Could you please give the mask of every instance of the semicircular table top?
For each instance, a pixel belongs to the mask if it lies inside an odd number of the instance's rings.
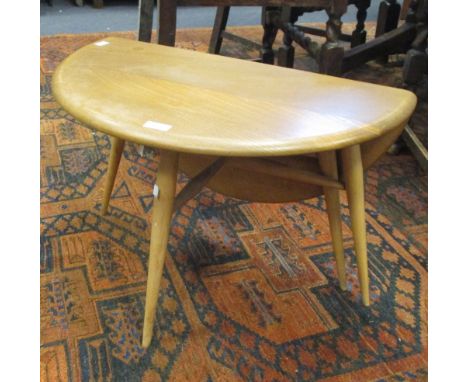
[[[416,105],[416,97],[410,91],[313,73],[159,45],[118,38],[107,38],[82,48],[72,54],[59,65],[53,77],[53,92],[58,102],[72,115],[92,128],[123,139],[159,148],[189,153],[228,156],[281,156],[302,154],[337,149],[374,139],[406,123]]]

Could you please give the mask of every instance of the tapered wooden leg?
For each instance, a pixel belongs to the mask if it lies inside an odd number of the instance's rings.
[[[350,212],[352,230],[354,238],[354,246],[357,260],[359,281],[361,290],[362,298],[364,305],[368,306],[370,302],[369,297],[369,285],[367,257],[366,228],[364,200],[364,180],[360,146],[355,145],[342,150],[342,161],[347,193]]]
[[[345,263],[343,243],[341,221],[339,190],[328,187],[324,187],[324,191],[331,234],[333,248],[337,266],[337,270],[340,288],[346,291],[346,280]],[[338,171],[335,151],[331,151],[327,152],[319,153],[319,160],[320,166],[324,174],[329,176],[334,179],[338,179]]]
[[[111,151],[109,159],[108,168],[106,178],[104,193],[101,210],[101,215],[106,215],[111,195],[115,179],[118,169],[124,146],[125,141],[119,138],[114,137],[110,137],[111,143]]]
[[[152,220],[150,251],[148,266],[148,274],[143,332],[142,345],[145,349],[150,345],[152,337],[160,284],[162,276],[164,264],[167,248],[166,248],[170,231],[170,226],[174,200],[176,189],[176,184],[178,164],[178,153],[161,150],[159,167],[157,175],[157,185],[159,189],[159,194],[154,200]]]

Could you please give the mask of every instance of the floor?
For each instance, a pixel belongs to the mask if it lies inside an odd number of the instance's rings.
[[[57,65],[70,53],[101,38],[96,35],[46,36],[41,41],[41,223],[40,249],[41,281],[41,372],[45,380],[158,381],[313,381],[427,381],[427,177],[410,155],[386,156],[366,173],[366,209],[372,300],[371,308],[364,308],[361,304],[347,208],[342,208],[347,268],[347,292],[341,291],[336,281],[335,266],[323,197],[299,203],[261,204],[226,198],[207,189],[174,214],[174,222],[159,301],[161,309],[155,327],[155,340],[146,351],[139,346],[144,307],[153,185],[157,174],[157,158],[150,149],[141,157],[135,145],[127,144],[120,163],[108,215],[98,215],[110,146],[108,136],[98,132],[94,135],[57,105],[51,93],[51,77]],[[394,86],[401,83],[401,68],[373,63],[359,68],[350,78]],[[211,29],[180,29],[178,44],[206,53]],[[223,45],[224,55],[254,59],[259,53],[246,45],[227,40]],[[236,35],[259,42],[261,26],[250,28],[232,28]],[[427,106],[422,108],[416,122],[427,126]],[[311,58],[303,53],[301,68],[310,68]],[[134,38],[134,32],[122,32],[121,37]],[[353,26],[346,24],[344,29],[348,34]],[[187,179],[179,177],[179,188]]]
[[[83,7],[75,6],[73,0],[53,0],[53,6],[48,5],[45,0],[41,0],[40,15],[40,21],[41,35],[47,35],[75,33],[85,33],[115,31],[129,31],[136,30],[138,21],[138,0],[105,0],[103,9],[94,9],[90,0],[86,1]],[[209,27],[213,25],[216,9],[215,7],[180,7],[177,16],[177,28]],[[259,23],[261,11],[261,7],[233,7],[227,24],[233,26],[246,25],[255,25]],[[326,12],[314,12],[306,15],[299,20],[302,22],[326,22]],[[373,1],[368,13],[367,21],[376,20],[379,1]],[[353,7],[350,12],[343,17],[344,22],[355,20],[355,11]]]

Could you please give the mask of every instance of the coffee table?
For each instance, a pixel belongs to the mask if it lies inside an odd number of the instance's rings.
[[[111,136],[112,146],[102,212],[106,211],[125,140],[161,149],[153,209],[143,337],[143,346],[148,347],[151,341],[160,285],[173,212],[202,189],[205,185],[226,195],[257,202],[285,202],[302,200],[325,194],[339,281],[342,289],[346,289],[339,194],[341,188],[347,192],[363,305],[370,305],[367,262],[363,172],[386,150],[401,133],[416,105],[416,95],[405,90],[364,83],[345,79],[164,46],[117,38],[107,38],[80,49],[63,61],[54,73],[52,86],[55,98],[69,113],[85,124]],[[176,197],[176,180],[179,169],[192,178]]]

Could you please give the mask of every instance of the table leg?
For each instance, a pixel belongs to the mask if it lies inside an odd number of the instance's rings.
[[[340,287],[342,290],[346,290],[346,278],[345,263],[343,243],[341,221],[339,190],[335,188],[324,187],[324,191],[331,235],[332,237],[332,244],[337,266],[337,271]],[[324,174],[338,180],[338,171],[336,155],[336,151],[330,151],[321,153],[320,153],[318,157],[321,168]]]
[[[280,66],[292,68],[294,65],[294,59],[295,49],[292,43],[293,41],[291,36],[287,33],[283,33],[283,44],[278,50],[278,65]],[[284,23],[289,23],[294,24],[297,20],[299,16],[295,17],[293,15],[292,8],[289,6],[283,6],[281,12],[281,17]],[[296,16],[296,11],[294,15]]]
[[[154,0],[139,0],[139,9],[138,32],[138,41],[150,42],[151,40],[152,28],[153,22]]]
[[[274,64],[274,52],[272,47],[276,37],[278,31],[278,27],[273,23],[272,19],[275,11],[277,11],[278,7],[262,7],[262,22],[264,33],[262,40],[261,62],[270,64]]]
[[[223,40],[223,32],[225,31],[229,15],[230,10],[230,6],[218,6],[217,9],[216,15],[209,46],[208,53],[219,54]]]
[[[101,215],[106,215],[108,207],[113,187],[122,154],[125,142],[125,141],[119,138],[115,137],[110,137],[111,143],[111,150],[108,165],[105,184],[104,193],[101,210]]]
[[[377,37],[381,35],[397,28],[401,7],[399,3],[395,0],[383,0],[379,5],[375,37]],[[380,63],[388,63],[388,55],[384,55],[379,58]]]
[[[160,157],[160,161],[157,176],[157,183],[159,190],[159,195],[155,197],[153,207],[150,252],[148,266],[148,275],[146,297],[142,345],[145,349],[150,345],[152,337],[160,285],[161,282],[168,241],[170,230],[170,226],[176,189],[176,185],[178,165],[178,153],[169,151],[161,150]]]
[[[369,295],[369,286],[366,237],[365,204],[364,206],[364,182],[363,167],[361,157],[361,150],[359,145],[355,145],[342,150],[342,162],[350,213],[352,230],[354,239],[354,245],[357,261],[358,271],[362,300],[365,306],[368,306],[370,302]]]
[[[175,46],[176,32],[176,22],[177,6],[177,2],[173,0],[158,0],[157,13],[158,20],[157,33],[157,43],[168,46]]]
[[[366,37],[367,33],[365,29],[365,21],[367,17],[367,10],[370,5],[370,0],[360,0],[356,2],[357,13],[356,17],[357,21],[356,27],[352,34],[351,41],[351,47],[357,46],[366,42]]]
[[[378,13],[378,17],[377,21],[375,37],[390,31],[397,28],[398,24],[399,14],[400,16],[401,5],[395,0],[385,0],[380,2]]]

